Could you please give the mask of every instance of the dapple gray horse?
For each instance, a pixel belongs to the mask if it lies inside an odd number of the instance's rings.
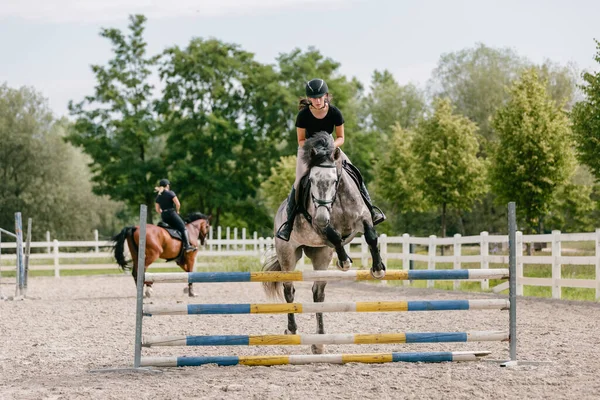
[[[305,206],[307,218],[300,213],[296,218],[289,242],[275,238],[275,253],[267,258],[263,267],[264,271],[293,271],[303,252],[311,260],[314,270],[326,270],[332,260],[334,250],[337,254],[337,268],[347,272],[353,263],[343,246],[348,243],[359,233],[363,233],[369,246],[373,261],[371,274],[378,279],[385,277],[385,266],[382,261],[377,245],[377,234],[373,226],[371,215],[362,198],[357,185],[342,165],[348,160],[340,149],[334,149],[332,136],[325,132],[320,132],[307,139],[304,145],[305,161],[309,167],[310,197],[305,203],[301,198],[298,203]],[[293,303],[295,290],[292,282],[264,282],[263,287],[270,297],[280,297],[283,285],[283,296],[288,303]],[[327,282],[314,282],[312,289],[314,302],[323,302],[325,297],[324,290]],[[287,218],[286,212],[287,198],[279,208],[275,218],[275,231]],[[288,314],[288,327],[285,334],[295,334],[297,330],[294,314]],[[317,333],[325,334],[322,313],[317,313]],[[319,354],[323,352],[323,345],[312,345],[312,353]]]

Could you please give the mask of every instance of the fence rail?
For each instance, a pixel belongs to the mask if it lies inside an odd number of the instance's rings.
[[[600,229],[589,233],[562,233],[558,231],[541,235],[527,235],[517,232],[517,295],[523,295],[523,285],[552,287],[552,298],[560,298],[563,287],[594,289],[596,299],[600,300]],[[381,255],[385,264],[390,260],[401,260],[403,270],[412,269],[414,263],[425,263],[428,270],[439,269],[441,263],[450,264],[453,269],[472,268],[478,264],[480,269],[505,268],[508,264],[508,235],[491,235],[482,231],[480,235],[439,238],[433,235],[428,237],[412,237],[407,234],[393,237],[381,235],[379,241]],[[54,270],[56,278],[60,276],[61,269],[95,269],[118,268],[107,260],[112,258],[112,242],[98,239],[98,233],[94,232],[95,241],[66,241],[50,240],[49,233],[45,242],[31,242],[31,260],[47,260],[48,264],[30,266],[30,270]],[[264,257],[271,248],[274,239],[259,237],[256,232],[249,238],[243,228],[239,237],[237,228],[211,228],[206,246],[198,252],[198,261],[205,257]],[[370,256],[366,242],[361,236],[345,246],[350,257],[356,260],[360,259],[363,266],[368,264]],[[593,279],[575,279],[562,276],[562,266],[586,266],[594,266],[595,274]],[[530,277],[523,274],[524,265],[551,265],[552,277]],[[569,242],[593,242],[593,250],[589,250],[587,255],[568,255],[568,248],[563,249],[563,244]],[[548,255],[527,255],[525,248],[536,243],[550,244],[546,250]],[[5,249],[16,249],[16,242],[2,242],[0,255],[3,260],[16,260],[16,254],[7,254]],[[14,271],[16,267],[4,265],[0,261],[0,271]],[[65,264],[60,261],[78,259],[86,261],[79,264]],[[489,281],[485,280],[481,282],[483,290],[489,289]],[[493,289],[499,291],[506,289],[504,283]],[[444,255],[438,254],[442,245],[446,250]],[[427,281],[427,287],[433,287],[433,281]],[[454,287],[458,289],[459,281],[454,281]],[[411,250],[420,245],[418,252]],[[45,249],[36,253],[34,249]],[[98,259],[98,263],[89,262]],[[469,254],[463,254],[467,249]]]

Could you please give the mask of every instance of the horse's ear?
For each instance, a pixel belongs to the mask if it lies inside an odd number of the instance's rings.
[[[210,222],[212,218],[212,214],[210,214],[207,218],[208,221]]]
[[[341,151],[339,147],[337,147],[334,151],[333,156],[335,161],[338,161],[341,155]]]

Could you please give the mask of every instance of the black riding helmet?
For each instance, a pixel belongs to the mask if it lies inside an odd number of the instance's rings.
[[[161,179],[159,182],[159,186],[166,187],[168,185],[170,185],[170,181],[167,179]]]
[[[321,79],[313,79],[306,83],[306,96],[310,98],[319,98],[323,96],[328,93],[328,87],[325,81]]]

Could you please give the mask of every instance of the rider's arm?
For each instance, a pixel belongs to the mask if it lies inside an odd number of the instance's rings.
[[[174,205],[175,203],[176,212],[179,213],[180,206],[181,206],[179,201],[177,197],[174,197],[173,200]]]
[[[297,128],[297,136],[298,144],[301,148],[303,146],[306,139],[306,129],[304,128]]]
[[[161,212],[160,205],[157,203],[155,203],[155,208],[156,212],[160,214]]]
[[[343,124],[335,127],[336,138],[334,142],[335,149],[342,146],[344,142],[344,126]]]

